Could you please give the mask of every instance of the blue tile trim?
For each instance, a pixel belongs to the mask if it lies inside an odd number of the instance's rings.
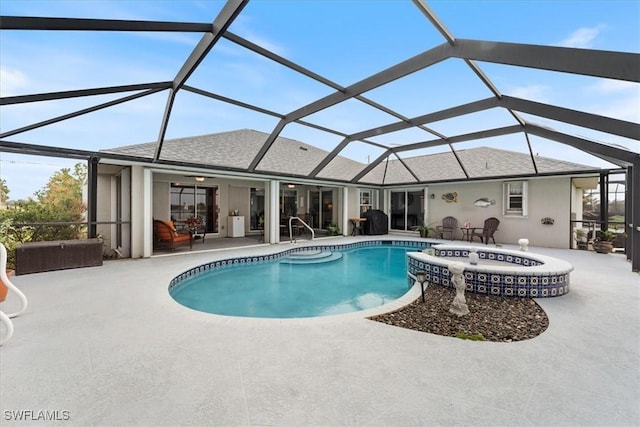
[[[379,240],[375,241],[356,242],[350,244],[336,245],[316,245],[292,248],[278,253],[256,256],[243,257],[214,261],[194,267],[182,273],[171,280],[168,289],[171,291],[185,280],[213,270],[218,270],[226,268],[232,268],[239,265],[245,265],[258,264],[268,262],[273,262],[279,259],[298,252],[314,250],[346,251],[354,249],[366,247],[389,246],[398,246],[414,248],[420,250],[431,247],[432,242],[392,240]]]
[[[524,266],[532,266],[543,265],[543,263],[535,259],[523,255],[507,254],[494,252],[482,249],[478,249],[477,252],[479,259],[483,260],[484,259],[499,261]],[[448,249],[439,249],[435,246],[435,256],[440,257],[446,257],[450,258],[454,257],[465,258],[465,262],[468,259],[469,251],[465,249],[456,250]]]
[[[470,292],[507,297],[528,297],[535,298],[561,296],[570,291],[570,271],[562,271],[550,273],[538,272],[527,272],[525,268],[522,272],[484,272],[469,270],[464,271],[466,290]],[[408,257],[408,272],[414,275],[418,271],[424,271],[427,283],[436,284],[452,288],[451,275],[447,267]],[[501,254],[484,251],[485,259],[497,259],[498,254],[504,256],[504,261],[517,265],[544,265],[543,263],[525,256]],[[437,256],[456,257],[453,253],[458,251],[440,250],[436,249]],[[460,250],[460,258],[468,256],[468,251]]]

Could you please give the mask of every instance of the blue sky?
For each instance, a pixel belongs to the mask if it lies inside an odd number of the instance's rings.
[[[343,86],[347,86],[442,43],[444,39],[410,1],[279,1],[251,0],[229,30]],[[0,96],[4,96],[171,80],[200,38],[200,34],[35,32],[4,31],[0,35]],[[457,38],[635,52],[640,52],[640,1],[433,1],[428,3],[448,30]],[[190,78],[187,84],[284,114],[333,92],[333,90],[222,39]],[[485,63],[477,64],[503,94],[640,123],[640,88],[635,84]],[[13,141],[90,150],[96,150],[156,140],[167,95],[162,93],[5,139]],[[489,97],[490,93],[461,61],[449,60],[369,92],[363,95],[410,117]],[[7,15],[212,22],[225,3],[218,1],[91,1],[1,0],[0,14]],[[248,128],[270,133],[277,120],[182,91],[177,96],[167,136],[171,138]],[[52,172],[74,161],[0,153],[0,178],[7,180],[11,199],[27,198],[44,185]],[[3,107],[0,111],[0,133],[123,96],[117,95]],[[353,99],[304,119],[310,122],[352,133],[398,120]],[[504,111],[492,111],[430,124],[431,128],[448,136],[515,123]],[[533,137],[533,151],[544,156],[605,167],[609,165],[568,147]],[[637,141],[626,140],[525,115],[526,120],[640,152]],[[289,125],[281,134],[331,150],[342,138],[298,125]],[[370,139],[393,146],[433,139],[422,131],[410,130]],[[459,144],[457,150],[484,145],[526,151],[524,137],[513,137]],[[376,157],[383,151],[355,142],[341,154],[362,162]],[[410,154],[415,155],[448,150],[442,147]]]

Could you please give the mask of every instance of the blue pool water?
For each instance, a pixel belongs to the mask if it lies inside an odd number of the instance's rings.
[[[224,315],[247,317],[284,318],[316,317],[358,311],[383,305],[400,297],[408,291],[406,272],[406,252],[418,249],[398,246],[375,246],[342,251],[342,259],[325,263],[297,265],[276,261],[250,265],[235,265],[221,269],[213,270],[185,280],[170,290],[171,296],[180,304],[199,311]]]

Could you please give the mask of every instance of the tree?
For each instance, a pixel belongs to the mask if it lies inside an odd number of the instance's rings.
[[[81,221],[86,208],[82,201],[82,187],[87,175],[87,167],[82,163],[75,164],[73,172],[68,168],[63,168],[52,175],[46,186],[35,194],[39,202],[48,210],[59,214],[64,221]]]
[[[65,168],[55,172],[44,187],[35,193],[37,200],[31,199],[15,202],[15,209],[0,211],[0,223],[4,232],[0,237],[0,242],[8,245],[32,241],[45,241],[82,238],[86,231],[86,225],[66,225],[60,226],[34,225],[40,223],[63,222],[80,222],[84,221],[85,206],[82,200],[82,190],[87,171],[85,164],[77,163],[73,169]],[[23,226],[19,224],[27,224]]]
[[[7,200],[9,199],[9,195],[10,191],[4,179],[0,179],[0,204],[6,204]]]

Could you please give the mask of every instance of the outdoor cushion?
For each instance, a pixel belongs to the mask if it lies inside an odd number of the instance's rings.
[[[154,220],[154,240],[155,246],[166,246],[173,250],[178,246],[188,244],[191,250],[193,238],[191,233],[183,234],[178,234],[174,227],[170,227],[167,221]]]

